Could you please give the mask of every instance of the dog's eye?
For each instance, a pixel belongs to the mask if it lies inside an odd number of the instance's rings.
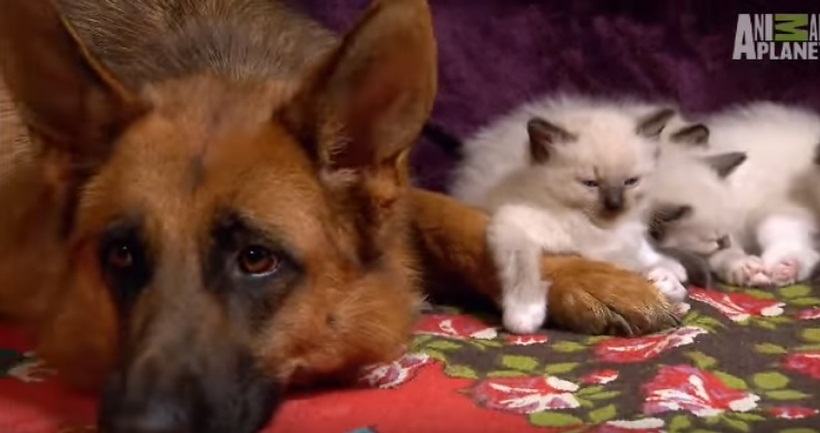
[[[143,253],[141,245],[135,240],[129,238],[122,239],[114,239],[105,243],[101,252],[101,256],[103,269],[107,272],[122,275],[129,273],[142,264]]]
[[[149,282],[151,275],[151,271],[145,249],[137,230],[117,228],[107,234],[102,243],[99,253],[100,266],[103,276],[119,301],[126,305],[133,301],[138,294]]]
[[[597,188],[599,185],[598,181],[589,179],[579,181],[585,186],[591,188]]]
[[[627,179],[624,181],[624,185],[627,186],[633,186],[637,185],[640,180],[640,178],[638,177],[634,177]]]
[[[281,260],[276,254],[264,247],[254,245],[248,247],[241,251],[238,258],[240,270],[246,274],[257,276],[270,274],[276,271],[280,267]]]
[[[106,267],[113,270],[121,271],[125,271],[134,265],[134,258],[133,247],[127,243],[123,242],[124,243],[115,243],[109,247],[109,249],[106,253]]]

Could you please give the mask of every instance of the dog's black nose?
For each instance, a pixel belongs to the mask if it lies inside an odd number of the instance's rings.
[[[253,433],[262,428],[278,405],[280,393],[278,386],[257,372],[250,358],[243,356],[233,356],[230,363],[224,359],[218,364],[204,366],[199,364],[196,369],[185,369],[195,362],[188,358],[186,363],[162,362],[148,358],[142,358],[143,362],[123,365],[123,368],[111,375],[102,396],[99,414],[99,433]],[[201,356],[193,359],[220,359],[220,353],[209,357]]]
[[[106,422],[107,431],[114,433],[194,433],[185,412],[177,404],[167,402],[153,402],[141,407],[128,407],[111,415]]]

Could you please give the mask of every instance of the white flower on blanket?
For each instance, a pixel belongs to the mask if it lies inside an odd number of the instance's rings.
[[[414,378],[420,369],[434,362],[432,358],[425,354],[421,353],[410,353],[397,360],[389,363],[380,364],[369,366],[363,369],[360,376],[360,382],[370,387],[383,389],[394,388]]]
[[[32,352],[28,352],[24,354],[25,359],[8,370],[8,375],[24,382],[31,383],[36,383],[44,381],[48,376],[52,376],[56,374],[56,370],[46,367],[45,363],[41,360]]]

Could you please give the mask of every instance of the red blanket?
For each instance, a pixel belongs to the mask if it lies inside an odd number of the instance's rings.
[[[372,367],[363,372],[360,386],[344,390],[320,391],[292,396],[267,430],[279,433],[327,433],[578,432],[752,432],[809,433],[820,427],[820,292],[807,286],[793,286],[770,292],[732,288],[719,291],[693,289],[683,326],[662,334],[632,339],[582,336],[555,331],[517,338],[500,332],[492,316],[468,315],[447,307],[432,308],[419,324],[409,354],[391,364]],[[95,400],[73,394],[61,387],[54,373],[27,351],[30,343],[20,331],[0,327],[0,433],[59,433],[93,431]]]

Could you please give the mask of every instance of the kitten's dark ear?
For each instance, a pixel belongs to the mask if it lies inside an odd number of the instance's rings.
[[[641,136],[648,138],[653,138],[658,137],[665,127],[670,119],[676,114],[676,110],[669,108],[663,108],[652,113],[640,119],[636,129],[636,133]]]
[[[663,204],[656,207],[652,215],[652,220],[662,223],[670,223],[686,217],[692,214],[693,210],[692,206],[686,205]]]
[[[716,172],[720,178],[726,178],[739,167],[742,163],[746,161],[747,157],[746,152],[730,152],[728,153],[720,154],[704,157],[706,164]]]
[[[573,134],[560,127],[555,125],[540,117],[532,117],[527,124],[527,130],[529,138],[531,160],[536,163],[540,163],[544,162],[549,158],[552,148],[555,144],[568,143],[577,140],[577,137]]]
[[[706,125],[699,123],[685,127],[677,131],[670,135],[670,141],[679,144],[683,144],[701,147],[706,147],[710,136],[710,130]]]
[[[679,205],[664,203],[655,207],[650,215],[648,223],[649,231],[650,236],[657,240],[662,240],[665,225],[679,220],[692,214],[693,208],[688,205]]]

